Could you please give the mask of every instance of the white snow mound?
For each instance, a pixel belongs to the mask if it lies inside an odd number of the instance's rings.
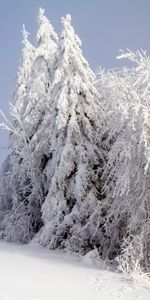
[[[86,266],[80,257],[62,253],[58,251],[51,251],[30,245],[26,246],[15,245],[7,243],[0,242],[0,300],[102,300],[117,300],[115,299],[124,300],[150,300],[150,285],[138,284],[126,281],[122,274],[117,273],[98,267]],[[85,261],[89,257],[95,257],[96,251],[94,250],[85,257]]]

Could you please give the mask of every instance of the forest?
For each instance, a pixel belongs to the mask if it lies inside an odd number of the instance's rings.
[[[120,51],[118,58],[130,61],[130,66],[112,70],[99,69],[98,74],[94,74],[82,53],[81,41],[75,32],[71,22],[71,15],[66,15],[62,20],[62,31],[59,37],[50,22],[45,15],[44,9],[39,8],[38,17],[38,29],[35,46],[29,40],[29,35],[24,25],[22,30],[23,38],[20,64],[17,74],[13,97],[10,106],[10,117],[9,121],[1,111],[4,120],[0,125],[1,129],[9,131],[9,154],[1,166],[0,177],[0,238],[6,241],[20,243],[31,243],[45,246],[49,249],[62,249],[83,255],[94,249],[98,251],[100,258],[105,261],[117,262],[124,273],[129,274],[150,272],[150,58],[145,51]]]

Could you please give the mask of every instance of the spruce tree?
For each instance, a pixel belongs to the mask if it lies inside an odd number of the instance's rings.
[[[6,189],[8,194],[2,195],[3,199],[3,204],[5,201],[5,208],[10,208],[3,212],[3,216],[1,219],[1,234],[6,238],[10,240],[14,240],[13,236],[15,229],[14,224],[12,225],[11,217],[15,209],[15,202],[19,203],[21,196],[23,188],[24,181],[26,180],[26,176],[25,172],[22,172],[22,167],[21,163],[22,159],[22,154],[26,138],[23,127],[23,112],[25,104],[27,100],[27,90],[30,79],[32,64],[33,66],[35,48],[31,44],[28,39],[29,34],[26,30],[24,24],[22,29],[23,38],[23,42],[22,42],[24,46],[22,50],[21,57],[21,64],[18,70],[16,81],[15,91],[13,97],[13,103],[10,107],[11,119],[11,123],[8,124],[10,132],[10,154],[4,163],[2,167],[2,173],[3,175],[1,179],[1,192]],[[5,185],[7,181],[7,190]],[[18,195],[18,197],[15,196]]]
[[[51,123],[51,130],[52,134],[50,143],[49,154],[49,159],[43,174],[45,178],[45,188],[48,193],[42,208],[44,225],[41,231],[37,235],[35,239],[43,245],[48,245],[50,248],[65,247],[74,251],[86,252],[93,247],[100,244],[99,235],[99,218],[101,198],[101,176],[103,165],[103,151],[100,146],[101,142],[100,135],[100,130],[103,120],[103,112],[100,105],[100,97],[95,87],[95,77],[83,55],[80,48],[81,42],[74,32],[71,22],[71,18],[68,14],[62,21],[64,28],[61,37],[58,53],[58,61],[56,62],[54,78],[52,83],[50,95],[51,99],[55,103]]]
[[[34,60],[30,69],[30,74],[26,88],[26,93],[22,99],[21,109],[17,110],[20,104],[19,98],[17,100],[12,108],[11,113],[15,121],[11,140],[12,156],[11,154],[12,166],[12,184],[14,188],[13,199],[13,204],[10,221],[8,223],[5,231],[6,239],[24,242],[31,240],[35,233],[38,231],[42,224],[41,215],[41,207],[44,195],[43,194],[41,169],[41,165],[43,162],[43,149],[38,149],[38,142],[43,137],[38,134],[38,130],[48,109],[49,89],[51,83],[52,69],[55,58],[55,54],[57,50],[57,36],[54,31],[52,26],[44,15],[44,10],[40,9],[38,17],[39,27],[37,35],[37,47],[34,52]],[[24,45],[30,45],[27,42],[27,34],[24,32],[25,41]],[[26,64],[23,60],[23,66]],[[19,93],[17,90],[17,96]]]
[[[49,21],[44,14],[44,9],[39,8],[38,19],[39,28],[37,34],[37,47],[35,53],[35,61],[32,70],[32,76],[29,88],[28,89],[28,104],[25,111],[24,116],[24,122],[29,135],[29,139],[31,139],[38,129],[47,111],[49,105],[48,101],[49,89],[51,85],[51,82],[54,70],[54,65],[56,58],[58,37]]]

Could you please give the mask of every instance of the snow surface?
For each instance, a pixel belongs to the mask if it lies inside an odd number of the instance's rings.
[[[150,284],[147,282],[134,283],[126,280],[122,274],[106,269],[103,265],[98,267],[88,265],[88,260],[70,254],[57,251],[51,251],[30,245],[23,246],[0,242],[0,300],[81,300],[110,300],[108,299],[133,300],[146,300],[150,299]]]

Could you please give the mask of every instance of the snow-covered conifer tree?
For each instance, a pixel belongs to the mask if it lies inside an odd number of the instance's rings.
[[[83,253],[100,243],[99,236],[99,214],[101,198],[101,183],[100,179],[103,165],[103,151],[100,146],[100,136],[99,131],[103,121],[103,112],[100,106],[100,98],[95,86],[95,77],[83,55],[80,48],[81,42],[74,32],[74,30],[70,23],[72,18],[68,14],[62,21],[64,27],[60,40],[58,60],[56,64],[56,70],[52,84],[50,94],[55,103],[55,108],[52,116],[51,129],[52,134],[49,151],[49,159],[46,166],[44,174],[45,178],[45,188],[48,192],[47,196],[42,208],[44,226],[35,239],[43,245],[48,245],[50,248],[65,247],[74,251],[78,251]]]
[[[39,28],[37,34],[37,46],[35,54],[35,61],[32,70],[32,76],[29,88],[28,89],[28,104],[24,116],[24,121],[29,134],[29,138],[31,138],[39,127],[39,123],[41,123],[49,105],[48,96],[50,86],[54,70],[54,65],[56,58],[58,37],[49,21],[44,14],[44,9],[39,8],[39,12],[38,17]]]
[[[27,89],[31,74],[31,69],[33,64],[34,58],[34,48],[29,41],[28,38],[29,33],[25,30],[25,26],[23,24],[23,31],[22,29],[23,39],[23,44],[24,46],[21,55],[21,64],[18,70],[14,95],[13,100],[14,104],[10,106],[11,118],[11,126],[9,122],[8,126],[10,130],[10,154],[2,166],[2,173],[3,175],[1,179],[0,189],[2,194],[3,189],[8,193],[0,196],[4,198],[2,200],[6,209],[5,214],[3,210],[3,215],[1,219],[1,233],[4,237],[7,236],[7,225],[9,228],[10,222],[10,217],[12,213],[14,202],[14,196],[17,192],[19,194],[20,187],[24,181],[24,179],[26,176],[24,172],[21,172],[22,166],[21,167],[22,154],[21,154],[24,148],[25,137],[23,128],[22,123],[23,125],[23,110],[27,101]],[[9,193],[9,197],[5,196]],[[6,204],[7,199],[9,203]],[[6,182],[7,184],[7,190],[6,187]]]
[[[30,240],[39,229],[42,223],[40,210],[44,195],[41,180],[41,165],[43,162],[43,148],[39,149],[38,142],[42,140],[44,144],[44,132],[40,135],[38,134],[38,130],[46,113],[48,113],[49,105],[49,91],[57,47],[57,36],[54,31],[52,26],[44,15],[44,10],[40,9],[38,17],[39,27],[37,35],[37,47],[34,52],[34,59],[30,71],[30,77],[27,84],[26,90],[26,94],[23,100],[22,109],[18,111],[19,101],[15,101],[15,103],[11,110],[12,117],[17,120],[17,125],[14,130],[11,140],[12,154],[12,181],[15,191],[13,194],[13,202],[12,215],[6,227],[6,239],[25,242]],[[25,40],[27,44],[27,34],[24,32]]]

